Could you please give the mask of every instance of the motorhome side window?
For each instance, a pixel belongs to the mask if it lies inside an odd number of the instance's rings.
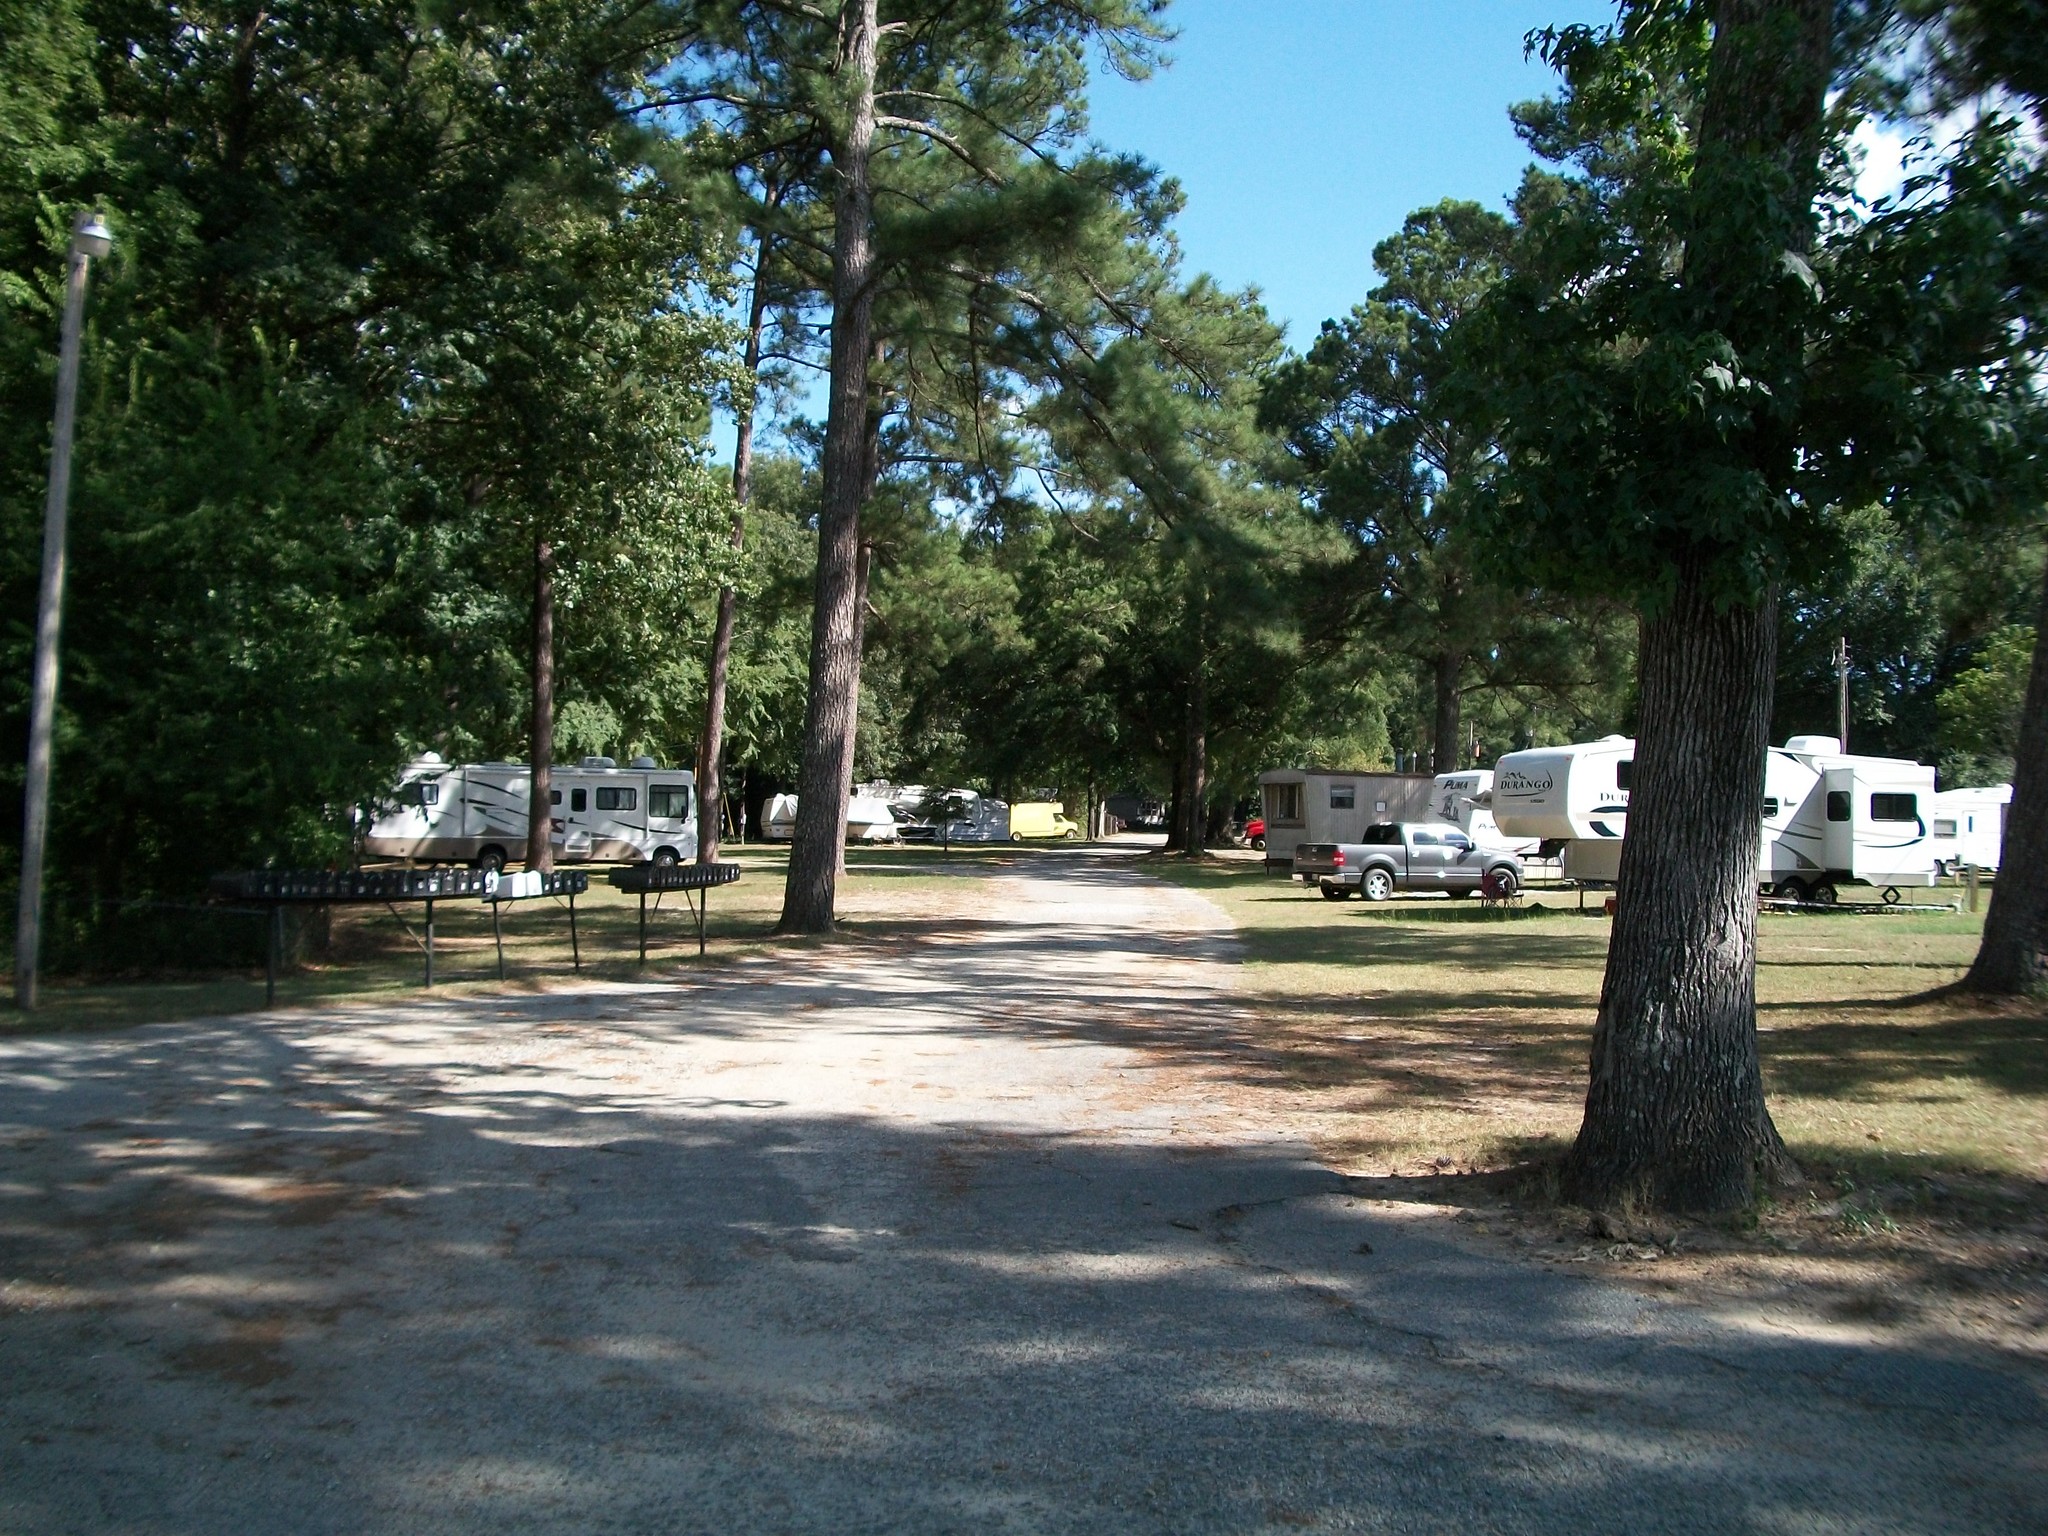
[[[1909,793],[1874,793],[1871,798],[1871,820],[1881,822],[1918,822],[1917,795]]]
[[[1847,822],[1851,820],[1851,797],[1847,791],[1829,791],[1826,798],[1826,819],[1831,822]]]
[[[582,812],[586,810],[588,805],[587,791],[582,788],[576,788],[571,791],[570,808],[572,812]]]
[[[1616,786],[1618,791],[1629,791],[1632,787],[1632,777],[1633,763],[1632,759],[1619,759],[1616,764]]]
[[[686,819],[690,813],[692,794],[688,786],[655,785],[650,787],[649,815],[658,818]]]
[[[438,783],[429,781],[419,781],[415,786],[417,793],[417,803],[423,807],[438,805],[440,798],[440,787]]]
[[[596,790],[596,805],[598,810],[634,810],[637,805],[637,792],[634,788],[616,787],[601,787]]]
[[[1342,809],[1349,810],[1355,808],[1355,785],[1347,784],[1332,784],[1329,788],[1329,805],[1331,809]]]
[[[550,791],[550,801],[551,805],[558,806],[562,803],[562,792],[558,789],[554,789]]]
[[[1302,822],[1302,786],[1298,784],[1267,784],[1265,788],[1268,822],[1279,824],[1298,824]]]

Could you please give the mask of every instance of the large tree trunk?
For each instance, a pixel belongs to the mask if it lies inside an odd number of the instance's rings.
[[[1774,1182],[1794,1171],[1765,1107],[1755,1031],[1755,938],[1762,788],[1776,665],[1776,595],[1753,605],[1717,605],[1706,571],[1708,550],[1676,551],[1675,591],[1643,626],[1639,658],[1640,716],[1627,840],[1622,851],[1616,915],[1594,1040],[1584,1121],[1562,1173],[1566,1195],[1590,1206],[1632,1201],[1670,1209],[1721,1210],[1750,1204],[1761,1181]],[[1704,313],[1760,374],[1796,391],[1800,340],[1769,301],[1755,306],[1756,269],[1778,258],[1778,238],[1809,242],[1820,127],[1831,42],[1832,0],[1715,0],[1713,40],[1694,171],[1685,281]],[[1706,447],[1701,473],[1756,479],[1780,495],[1791,481],[1796,444],[1769,415],[1761,413],[1738,438]],[[1769,183],[1784,233],[1758,246],[1752,191]]]
[[[1206,678],[1199,665],[1191,682],[1188,707],[1184,773],[1186,786],[1183,798],[1181,839],[1183,849],[1190,858],[1204,857],[1206,850],[1206,806],[1208,789],[1206,755]]]
[[[725,585],[719,592],[709,668],[705,716],[697,760],[697,795],[699,814],[698,862],[714,863],[718,858],[723,827],[722,759],[728,670],[737,599],[733,588]],[[731,545],[736,552],[743,547],[745,506],[749,500],[759,382],[758,376],[766,308],[770,242],[764,234],[759,241],[751,295],[749,328],[744,360],[747,383],[738,401],[733,486],[735,509],[731,532]]]
[[[853,0],[847,12],[842,76],[851,106],[846,133],[833,152],[837,177],[830,378],[805,737],[798,790],[800,810],[791,847],[780,933],[826,933],[833,929],[836,879],[844,838],[851,767],[849,717],[857,706],[855,606],[861,501],[864,480],[873,290],[872,196],[868,170],[875,125],[877,0]]]
[[[1461,746],[1461,701],[1460,684],[1464,660],[1462,653],[1447,653],[1437,655],[1433,663],[1435,715],[1434,722],[1434,764],[1436,773],[1452,772],[1463,766]]]
[[[1584,1123],[1565,1167],[1565,1192],[1581,1204],[1601,1206],[1632,1200],[1661,1208],[1715,1210],[1747,1204],[1761,1175],[1774,1178],[1790,1168],[1764,1102],[1755,1031],[1754,974],[1762,791],[1776,659],[1776,603],[1716,611],[1695,570],[1688,569],[1670,608],[1642,626],[1640,722],[1614,924],[1594,1037]]]
[[[544,534],[536,534],[534,544],[530,745],[531,780],[526,867],[543,872],[553,870],[551,784],[554,670],[554,561],[552,544]]]
[[[2017,750],[2012,798],[1980,949],[1960,988],[1965,991],[2011,995],[2038,994],[2048,990],[2048,572],[2044,572],[2043,595]]]

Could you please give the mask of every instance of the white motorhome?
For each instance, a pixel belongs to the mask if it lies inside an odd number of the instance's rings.
[[[1941,791],[1932,798],[1931,837],[1937,875],[1969,867],[1995,872],[1998,868],[2012,794],[2011,784]]]
[[[888,802],[882,798],[856,793],[848,801],[847,839],[851,842],[892,842],[899,839],[898,826]],[[772,796],[765,811],[764,836],[769,841],[789,841],[793,839],[798,809],[798,797],[792,793]]]
[[[1882,886],[1933,883],[1933,855],[1927,815],[1933,796],[1933,769],[1901,760],[1842,754],[1834,737],[1798,736],[1765,753],[1758,882],[1788,896],[1832,900],[1837,886],[1847,881]],[[1592,883],[1612,883],[1618,876],[1622,841],[1626,834],[1635,742],[1612,735],[1601,741],[1508,754],[1497,762],[1492,810],[1504,833],[1542,838],[1546,848],[1561,847],[1567,876]]]
[[[1480,850],[1509,852],[1521,857],[1536,857],[1540,846],[1539,838],[1509,838],[1499,827],[1491,809],[1495,777],[1493,770],[1470,770],[1436,775],[1431,788],[1431,813],[1434,818],[1460,827]]]
[[[531,769],[518,763],[448,764],[432,753],[407,765],[390,801],[374,808],[362,846],[366,856],[433,863],[461,862],[492,870],[527,859]],[[694,779],[691,771],[658,767],[653,758],[636,758],[623,769],[606,757],[589,757],[551,770],[552,839],[557,860],[678,863],[697,856]]]
[[[1379,823],[1428,820],[1431,814],[1432,778],[1424,775],[1349,770],[1279,769],[1263,773],[1259,779],[1265,823],[1264,865],[1291,870],[1296,847],[1303,843],[1362,842],[1366,827]]]

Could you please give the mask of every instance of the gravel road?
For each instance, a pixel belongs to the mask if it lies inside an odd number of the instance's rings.
[[[1113,860],[1051,855],[970,879],[926,933],[730,965],[678,983],[251,1015],[98,1035],[0,1040],[0,1532],[1489,1532],[2038,1532],[2048,1528],[2048,1396],[2020,1363],[1735,1325],[1562,1268],[1510,1262],[1461,1243],[1444,1223],[1362,1200],[1230,1091],[1234,953],[1222,914]]]

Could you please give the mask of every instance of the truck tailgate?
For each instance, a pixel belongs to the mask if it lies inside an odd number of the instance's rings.
[[[1303,843],[1296,847],[1293,866],[1294,874],[1308,880],[1314,880],[1326,875],[1336,874],[1343,869],[1345,860],[1340,845],[1333,843]]]

